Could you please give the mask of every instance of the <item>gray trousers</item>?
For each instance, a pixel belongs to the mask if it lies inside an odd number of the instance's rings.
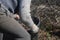
[[[30,36],[28,32],[19,24],[16,20],[10,17],[5,15],[4,13],[0,13],[0,31],[4,33],[10,33],[14,34],[18,36],[18,37],[14,39],[16,40],[30,40]]]

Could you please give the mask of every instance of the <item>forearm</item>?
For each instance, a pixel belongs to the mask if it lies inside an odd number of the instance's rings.
[[[34,24],[31,18],[30,10],[31,0],[22,0],[21,3],[20,8],[21,6],[21,15],[20,13],[22,21],[27,25],[27,26],[32,27]]]

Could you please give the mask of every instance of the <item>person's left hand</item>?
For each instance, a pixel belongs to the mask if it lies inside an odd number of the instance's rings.
[[[13,17],[16,19],[20,19],[20,16],[18,14],[14,14]]]

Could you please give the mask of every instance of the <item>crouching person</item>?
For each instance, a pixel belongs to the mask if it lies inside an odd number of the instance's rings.
[[[30,34],[16,21],[13,17],[15,8],[18,6],[19,10],[18,8],[19,12],[19,16],[21,16],[21,18],[22,22],[32,29],[33,32],[36,33],[37,33],[39,29],[34,23],[31,18],[30,12],[30,8],[31,0],[0,0],[0,30],[5,33],[8,32],[6,33],[11,33],[17,35],[19,37],[14,39],[17,40],[31,40]],[[18,19],[18,16],[17,17]]]

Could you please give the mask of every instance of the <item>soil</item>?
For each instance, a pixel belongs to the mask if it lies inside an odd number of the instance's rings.
[[[33,15],[39,18],[40,19],[40,23],[41,23],[39,27],[40,29],[38,33],[38,39],[36,40],[60,40],[60,0],[32,0],[31,9],[31,15]]]

